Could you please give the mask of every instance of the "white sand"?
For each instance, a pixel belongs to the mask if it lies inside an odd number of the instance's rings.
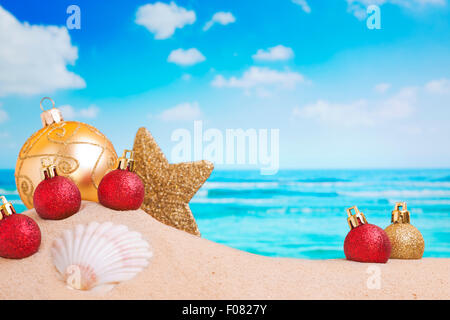
[[[0,258],[0,299],[450,299],[450,259],[391,260],[386,264],[366,264],[340,260],[306,260],[282,258],[270,258],[251,254],[230,248],[177,230],[160,223],[142,211],[118,212],[107,209],[95,203],[84,202],[81,211],[70,218],[60,221],[49,221],[40,219],[33,209],[25,213],[37,221],[42,231],[42,242],[39,252],[31,257],[21,260],[11,260]],[[86,224],[92,221],[104,222],[110,221],[116,224],[125,224],[131,229],[142,233],[144,238],[153,246],[154,254],[150,266],[131,280],[120,284],[107,294],[100,296],[87,292],[68,289],[60,279],[51,261],[50,252],[51,243],[64,229],[72,228],[77,224]],[[370,275],[367,271],[371,265],[379,268],[381,279],[381,289],[369,289],[366,284]]]

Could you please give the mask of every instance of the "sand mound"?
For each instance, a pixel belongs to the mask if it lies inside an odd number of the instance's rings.
[[[369,298],[388,299],[450,299],[449,275],[450,271],[450,259],[426,259],[410,261],[391,260],[386,264],[365,264],[339,260],[311,260],[268,258],[251,254],[223,246],[191,235],[161,224],[141,210],[125,212],[113,211],[91,202],[83,202],[82,210],[70,218],[60,221],[41,220],[33,209],[25,213],[34,219],[40,226],[42,233],[42,242],[39,252],[31,257],[21,260],[9,260],[0,258],[0,299],[306,299],[310,298],[335,299],[365,299]],[[73,228],[78,224],[87,224],[92,221],[103,222],[111,221],[115,224],[125,224],[132,230],[140,232],[153,248],[154,255],[149,266],[132,280],[121,283],[105,295],[96,295],[88,292],[69,289],[60,278],[51,260],[50,251],[52,241],[66,229]],[[367,270],[371,266],[375,266],[380,273],[380,288],[369,289],[367,283],[373,269]]]

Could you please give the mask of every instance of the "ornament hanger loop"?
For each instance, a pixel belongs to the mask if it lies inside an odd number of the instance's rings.
[[[407,211],[407,206],[406,202],[397,202],[395,206],[395,209],[393,210],[403,211]]]
[[[397,202],[393,211],[392,210],[391,222],[394,223],[410,223],[410,214],[407,208],[406,202]]]
[[[355,212],[355,214],[359,213],[359,208],[358,210],[357,206],[352,206],[354,207],[351,207],[346,210],[347,212],[348,217],[350,217],[354,214],[352,214],[352,210],[356,211]]]
[[[41,114],[41,119],[43,127],[49,126],[50,125],[54,123],[58,123],[64,120],[60,110],[56,109],[54,100],[49,97],[43,97],[40,102],[40,108],[41,108],[43,112]],[[43,104],[44,100],[48,100],[52,102],[52,108],[47,110],[44,109]]]
[[[350,229],[352,229],[360,225],[368,223],[363,213],[358,210],[357,206],[352,206],[354,207],[351,207],[346,210],[347,212],[348,217],[347,219]],[[352,215],[352,211],[353,209],[355,213],[353,214]]]
[[[48,100],[52,102],[52,108],[55,108],[55,104],[54,100],[49,97],[43,97],[40,102],[40,107],[42,111],[45,111],[45,108],[43,106],[43,102],[46,100]]]
[[[14,208],[11,203],[7,200],[5,196],[0,196],[1,203],[0,206],[0,220],[2,220],[5,216],[9,216],[16,213],[15,209]]]
[[[134,151],[132,150],[125,149],[123,152],[122,158],[123,156],[123,158],[127,158],[128,153],[130,155],[129,158],[129,159],[133,159],[134,157]]]
[[[118,164],[117,168],[123,170],[127,170],[133,172],[134,172],[135,169],[134,152],[135,151],[131,150],[125,149],[122,156],[118,160]],[[129,154],[129,157],[126,156]]]
[[[54,177],[58,176],[57,169],[56,171],[56,166],[52,160],[48,157],[43,157],[45,158],[41,158],[41,167],[42,165],[41,172],[41,176],[42,180],[54,178]]]

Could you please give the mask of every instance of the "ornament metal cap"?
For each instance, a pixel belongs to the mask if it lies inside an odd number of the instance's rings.
[[[410,223],[410,213],[407,209],[407,205],[406,202],[397,202],[395,206],[395,208],[392,212],[391,221],[393,223]]]
[[[4,196],[0,196],[1,205],[0,206],[0,220],[2,220],[4,216],[9,216],[16,213],[16,212],[11,202],[7,201],[6,197]]]
[[[56,169],[56,165],[48,158],[42,158],[41,161],[42,168],[41,171],[42,180],[54,178],[54,177],[58,176],[57,170]]]
[[[41,118],[43,127],[45,127],[50,125],[54,123],[58,123],[64,121],[61,111],[59,109],[55,108],[55,104],[54,100],[49,97],[43,97],[40,102],[40,107],[43,112],[41,114]],[[45,110],[43,106],[43,101],[48,100],[52,102],[52,108],[48,110]]]
[[[363,213],[358,210],[357,206],[352,206],[354,207],[351,207],[346,210],[347,212],[348,217],[347,220],[351,230],[352,229],[353,229],[360,225],[365,224],[367,224],[367,221]],[[352,210],[356,211],[354,212],[356,213],[352,214]]]
[[[135,164],[134,155],[134,151],[125,149],[122,156],[118,160],[118,164],[117,169],[126,170],[133,172],[135,171]],[[129,158],[127,158],[127,154],[129,154]]]

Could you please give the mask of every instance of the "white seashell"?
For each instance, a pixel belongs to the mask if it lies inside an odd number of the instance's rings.
[[[131,279],[148,266],[152,253],[149,245],[142,237],[140,233],[129,231],[126,225],[115,225],[110,222],[102,223],[92,222],[87,225],[78,225],[72,230],[65,230],[60,238],[54,240],[51,250],[53,262],[63,279],[70,288],[81,290],[88,290],[103,293],[113,288],[116,284]]]

